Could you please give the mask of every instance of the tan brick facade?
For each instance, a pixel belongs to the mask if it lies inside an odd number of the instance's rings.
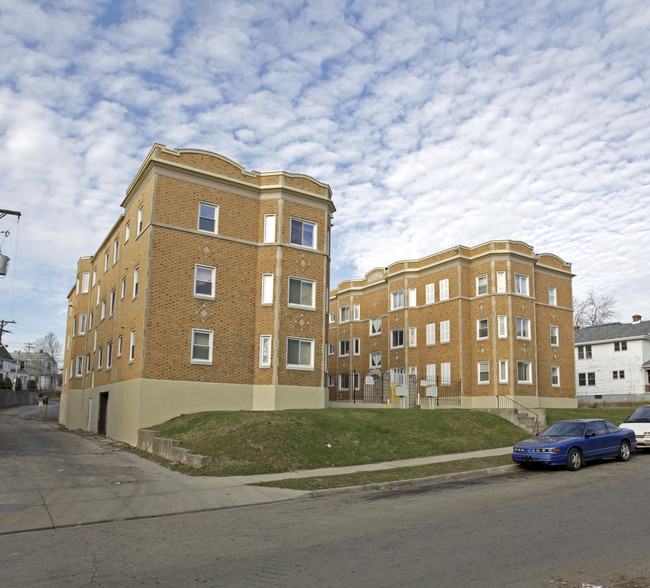
[[[307,176],[278,172],[249,172],[221,155],[197,150],[170,150],[156,143],[136,175],[122,204],[124,212],[93,257],[79,259],[77,284],[69,296],[64,379],[60,421],[66,426],[106,432],[109,436],[135,443],[138,428],[150,426],[179,414],[201,410],[240,410],[325,407],[326,396],[324,354],[326,296],[329,272],[329,234],[333,206],[329,187]],[[269,354],[260,355],[261,337],[270,338]]]
[[[474,247],[461,246],[417,260],[396,262],[385,269],[371,270],[364,279],[343,281],[330,295],[328,366],[328,386],[333,401],[367,374],[394,371],[417,376],[417,394],[425,396],[424,380],[430,385],[446,380],[455,383],[460,406],[489,408],[497,406],[497,396],[507,396],[530,408],[575,406],[571,266],[554,255],[546,254],[537,255],[529,245],[514,241],[493,241]],[[373,334],[372,320],[381,322],[380,333]],[[381,363],[375,362],[381,353]]]

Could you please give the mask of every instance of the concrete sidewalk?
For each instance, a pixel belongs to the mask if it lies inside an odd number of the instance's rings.
[[[290,473],[215,478],[185,476],[120,449],[119,444],[99,436],[61,430],[55,420],[49,420],[59,406],[53,405],[46,422],[40,420],[37,406],[18,407],[2,411],[0,417],[0,534],[58,528],[103,522],[160,516],[267,503],[312,496],[313,492],[250,486],[254,483],[292,478],[333,475],[413,466],[509,453],[512,447],[468,453]]]

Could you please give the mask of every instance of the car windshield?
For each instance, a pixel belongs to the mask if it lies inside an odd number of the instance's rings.
[[[579,422],[558,422],[553,424],[540,435],[543,436],[550,436],[573,437],[582,436],[584,431],[585,423]]]
[[[642,407],[637,409],[627,418],[625,422],[650,422],[650,407]]]

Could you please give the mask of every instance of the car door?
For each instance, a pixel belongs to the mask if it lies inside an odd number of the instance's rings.
[[[588,423],[585,433],[585,459],[597,459],[611,455],[612,451],[612,440],[614,436],[608,432],[607,428],[604,421],[594,421]]]

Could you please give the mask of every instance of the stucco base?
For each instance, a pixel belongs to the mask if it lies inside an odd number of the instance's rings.
[[[577,402],[575,398],[558,398],[531,396],[509,396],[505,398],[510,398],[517,403],[529,409],[562,408],[577,408]],[[465,396],[461,398],[461,408],[475,409],[498,408],[496,396],[491,396],[469,397]]]
[[[325,407],[326,389],[317,387],[279,386],[263,386],[139,379],[86,390],[68,390],[61,398],[59,422],[68,428],[98,432],[100,393],[108,393],[106,421],[106,433],[108,437],[136,445],[140,428],[149,428],[180,415],[206,411],[273,410],[298,409],[319,409]]]

